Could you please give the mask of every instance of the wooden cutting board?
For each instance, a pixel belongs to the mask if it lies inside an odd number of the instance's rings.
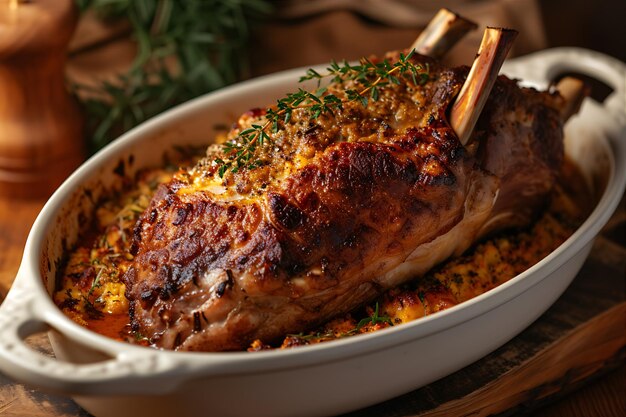
[[[402,396],[348,415],[365,417],[428,416],[468,415],[477,416],[500,414],[509,415],[522,411],[528,412],[560,398],[583,385],[587,385],[596,377],[624,365],[626,361],[626,208],[623,203],[594,245],[589,258],[572,284],[558,301],[539,319],[513,340],[479,361],[441,380]],[[27,231],[41,206],[41,201],[0,201],[0,294],[5,293],[17,269]],[[60,417],[90,416],[69,398],[43,393],[14,382],[0,374],[0,416]],[[592,398],[584,415],[589,416],[626,415],[626,400],[623,395],[625,378],[614,378],[609,391],[599,398]],[[53,355],[46,335],[31,336],[29,343],[46,354]],[[561,416],[569,413],[562,404],[559,409],[565,409]],[[384,384],[385,380],[367,382]],[[559,411],[551,410],[547,415],[552,415]]]

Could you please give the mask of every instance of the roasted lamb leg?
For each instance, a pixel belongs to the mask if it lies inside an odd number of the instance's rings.
[[[502,213],[527,207],[526,199],[543,200],[560,167],[563,153],[559,95],[519,88],[513,80],[498,77],[488,99],[465,146],[449,123],[448,114],[470,71],[467,67],[448,69],[430,57],[414,54],[409,61],[428,72],[425,77],[397,73],[400,83],[390,82],[379,88],[377,100],[351,100],[349,91],[359,88],[357,80],[331,84],[324,94],[332,94],[344,101],[342,106],[313,118],[310,111],[295,111],[276,130],[268,129],[267,146],[257,148],[255,165],[224,171],[217,162],[232,157],[232,147],[213,146],[201,163],[160,187],[135,228],[133,262],[124,277],[133,327],[157,347],[181,350],[216,351],[246,348],[256,338],[267,343],[288,333],[297,333],[368,302],[387,289],[421,274],[437,263],[468,248],[478,235],[506,227]],[[267,123],[268,113],[257,109],[242,115],[229,137],[236,142],[244,130]],[[524,164],[523,173],[535,172],[530,183],[514,170]],[[513,227],[530,219],[532,213],[512,219]],[[392,63],[404,58],[397,52],[385,56]],[[503,53],[489,50],[484,53],[497,56]],[[503,193],[512,199],[500,203]],[[472,109],[466,109],[468,118],[473,118]]]

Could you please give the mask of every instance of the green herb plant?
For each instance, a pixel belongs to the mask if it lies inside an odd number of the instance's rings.
[[[88,144],[92,152],[100,148],[123,132],[172,106],[202,94],[219,88],[249,76],[249,62],[246,48],[252,24],[268,14],[271,9],[268,2],[263,0],[76,0],[81,11],[91,10],[104,19],[114,19],[125,18],[130,22],[132,38],[137,42],[138,52],[130,70],[113,81],[104,82],[96,87],[76,85],[76,90],[83,99],[90,139]]]

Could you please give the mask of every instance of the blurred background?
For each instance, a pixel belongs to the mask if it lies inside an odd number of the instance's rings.
[[[598,50],[626,62],[626,0],[602,0],[591,2],[584,0],[383,0],[214,0],[179,2],[156,0],[131,1],[77,0],[81,13],[77,29],[69,47],[68,76],[85,109],[88,131],[86,136],[89,150],[93,152],[132,126],[177,103],[236,81],[289,68],[323,63],[333,59],[356,59],[365,56],[408,47],[438,9],[447,7],[477,22],[481,26],[502,26],[517,29],[520,33],[511,52],[512,57],[555,46],[576,46]],[[483,31],[478,29],[460,42],[445,59],[451,64],[471,64]]]

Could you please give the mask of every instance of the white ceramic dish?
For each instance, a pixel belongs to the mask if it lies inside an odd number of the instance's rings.
[[[186,103],[134,129],[93,157],[72,175],[49,200],[33,225],[15,283],[0,309],[0,371],[28,385],[73,396],[80,405],[97,416],[150,416],[238,415],[307,416],[336,414],[368,406],[420,387],[465,366],[504,344],[542,314],[568,286],[585,260],[594,239],[619,202],[626,180],[626,65],[609,57],[587,50],[564,48],[545,51],[507,62],[503,72],[542,88],[554,77],[563,71],[577,71],[597,77],[615,90],[602,105],[587,99],[579,115],[568,122],[566,150],[580,164],[590,185],[594,186],[599,202],[588,220],[558,249],[529,270],[497,288],[460,305],[412,323],[330,343],[281,351],[218,353],[187,353],[160,351],[117,342],[84,329],[64,316],[51,300],[57,266],[65,245],[75,242],[80,225],[94,204],[84,190],[89,189],[95,197],[118,179],[111,171],[124,159],[128,171],[160,163],[163,151],[175,143],[204,143],[215,125],[228,121],[249,108],[263,105],[295,88],[301,68],[246,82]],[[32,351],[23,341],[31,333],[49,330],[57,360]]]

